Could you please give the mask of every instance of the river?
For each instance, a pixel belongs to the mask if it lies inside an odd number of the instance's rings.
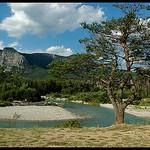
[[[114,123],[115,119],[115,115],[113,109],[106,108],[97,106],[92,106],[83,104],[75,103],[71,102],[63,101],[64,105],[63,108],[73,113],[81,116],[85,118],[83,119],[81,119],[81,126],[84,127],[98,127],[96,126],[102,127],[106,127],[110,126]],[[54,126],[66,121],[67,120],[49,121],[27,121],[17,120],[15,125],[12,125],[13,122],[11,122],[7,120],[2,120],[1,118],[0,123],[0,128],[11,128],[9,127],[17,128],[21,128],[40,127],[54,127]],[[125,113],[125,123],[130,124],[134,124],[138,125],[142,124],[146,124],[146,119],[129,114]],[[63,102],[58,100],[57,100],[53,100],[57,102]],[[79,120],[78,118],[77,120]]]

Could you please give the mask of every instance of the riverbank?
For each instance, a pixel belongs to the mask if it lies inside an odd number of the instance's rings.
[[[146,106],[139,106],[133,105],[129,105],[125,110],[126,113],[131,114],[136,116],[145,118],[150,119],[150,107]],[[113,108],[112,104],[99,104],[100,107],[103,107],[113,109]],[[84,102],[80,100],[76,100],[74,101],[70,101],[76,103],[80,103],[88,105],[92,105],[86,102]]]
[[[13,116],[15,113],[19,115],[20,117],[19,116],[18,120],[24,120],[39,121],[58,120],[75,119],[83,119],[81,117],[77,115],[72,113],[65,109],[61,107],[55,106],[36,106],[33,105],[29,106],[14,106],[4,107],[0,107],[0,119],[13,119]],[[136,116],[141,117],[148,119],[150,119],[150,107],[145,106],[141,106],[129,105],[125,110],[125,112]],[[108,108],[113,109],[113,108],[112,104],[100,104],[100,107],[104,107]],[[85,104],[89,105],[91,105],[86,102],[82,102],[82,101],[77,100],[75,101],[70,101],[72,102]],[[63,101],[65,100],[67,99],[63,99]]]
[[[27,120],[36,121],[53,120],[61,120],[72,119],[76,119],[81,118],[81,117],[68,111],[63,108],[56,106],[11,106],[7,107],[0,107],[0,119],[13,119],[13,116],[16,114],[20,116],[18,119],[19,120]]]
[[[144,106],[129,105],[128,107],[127,105],[127,109],[126,107],[125,112],[139,117],[149,118],[150,120],[150,107]],[[112,104],[100,104],[101,108],[102,107],[113,109],[113,108]]]

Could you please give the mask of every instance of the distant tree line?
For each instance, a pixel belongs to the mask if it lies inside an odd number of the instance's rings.
[[[88,102],[101,103],[109,103],[110,101],[108,96],[105,90],[98,85],[92,81],[88,80],[75,79],[71,79],[67,78],[68,79],[64,80],[62,78],[58,78],[52,79],[54,78],[39,79],[33,80],[21,77],[14,73],[10,72],[6,74],[4,71],[4,68],[0,66],[0,101],[11,102],[14,100],[22,100],[33,101],[33,102],[37,101],[41,101],[41,95],[45,95],[48,94],[54,98],[59,97],[65,97],[71,100],[80,100]],[[138,101],[143,98],[150,97],[150,69],[148,69],[144,71],[138,70],[134,73],[135,85],[136,85],[138,94],[137,99]],[[129,95],[131,91],[130,90],[130,83],[125,86],[123,98],[128,98]],[[115,94],[113,95],[117,95],[117,91],[113,93]]]
[[[28,101],[41,101],[41,95],[44,95],[52,93],[59,93],[71,95],[79,92],[87,92],[98,91],[99,89],[98,87],[94,85],[83,81],[75,80],[64,80],[48,78],[44,79],[39,79],[33,80],[25,78],[22,77],[17,74],[15,74],[11,72],[6,73],[4,72],[4,68],[0,66],[0,101],[12,102],[14,100],[24,100],[26,99]]]

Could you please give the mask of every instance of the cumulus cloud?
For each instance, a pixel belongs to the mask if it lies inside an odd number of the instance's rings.
[[[3,49],[4,48],[3,41],[0,41],[0,49]]]
[[[74,54],[70,48],[64,48],[64,45],[60,46],[55,46],[49,47],[46,51],[47,53],[60,55],[63,56],[68,56]]]
[[[7,31],[9,36],[12,37],[16,37],[18,38],[24,35],[24,34],[29,33],[34,34],[39,36],[43,36],[48,33],[55,34],[62,33],[66,31],[66,30],[73,31],[79,27],[81,22],[85,21],[88,23],[94,22],[95,21],[99,22],[100,20],[104,20],[105,18],[103,17],[104,13],[100,7],[94,8],[93,6],[89,5],[83,5],[76,3],[24,3],[9,3],[8,5],[11,9],[12,14],[11,16],[4,19],[0,25],[0,30],[5,30]]]
[[[44,51],[40,49],[39,51],[39,49],[35,50],[34,49],[34,53],[33,50],[28,49],[24,49],[20,48],[16,50],[19,51],[17,52],[30,54],[35,53],[46,53]]]
[[[10,43],[7,45],[3,43],[5,42],[1,41],[0,42],[0,49],[4,49],[6,47],[10,47],[17,48],[15,47],[19,48],[17,47],[21,45],[17,42]]]
[[[8,47],[14,47],[19,45],[19,43],[17,42],[12,43],[8,44]]]
[[[45,50],[40,49],[34,50],[34,53],[43,53],[54,54],[62,56],[69,56],[73,54],[74,54],[72,50],[73,49],[67,48],[65,48],[63,44],[62,46],[52,46],[48,48]],[[25,49],[18,49],[19,52],[24,53],[32,54],[33,52],[33,50]]]

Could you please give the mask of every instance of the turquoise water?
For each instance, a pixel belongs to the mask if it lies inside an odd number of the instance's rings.
[[[98,127],[96,126],[103,127],[107,127],[113,124],[115,120],[115,115],[113,109],[105,108],[104,107],[92,106],[81,104],[70,102],[64,101],[64,105],[63,108],[75,114],[85,117],[84,119],[80,119],[82,120],[81,125],[83,127]],[[55,121],[25,121],[17,120],[15,126],[14,124],[13,128],[21,128],[40,127],[54,127],[54,126],[66,121],[67,120]],[[138,124],[136,125],[144,124],[146,123],[146,119],[125,113],[125,123],[130,124]],[[8,128],[12,127],[12,123],[14,122],[10,122],[7,120],[0,120],[0,128]],[[63,102],[61,101],[56,101],[59,102]],[[77,120],[79,120],[78,118]]]

